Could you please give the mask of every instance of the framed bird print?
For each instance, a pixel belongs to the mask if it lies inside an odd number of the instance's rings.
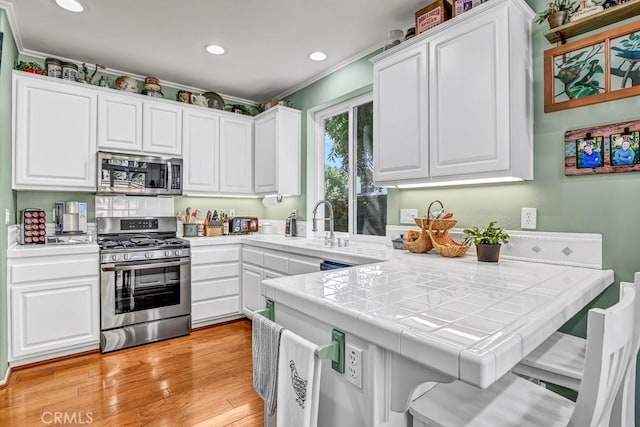
[[[550,49],[544,52],[544,112],[551,112],[634,96],[640,95],[640,20],[629,24]]]

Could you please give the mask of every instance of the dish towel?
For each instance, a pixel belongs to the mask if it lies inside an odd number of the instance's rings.
[[[253,386],[256,391],[265,402],[265,410],[268,415],[273,415],[277,404],[276,397],[277,384],[278,354],[281,334],[283,330],[283,327],[263,316],[256,314],[253,316],[252,331],[253,380]]]
[[[278,367],[277,411],[277,427],[313,427],[317,426],[321,364],[315,357],[315,351],[317,345],[288,330],[284,330],[281,337]]]

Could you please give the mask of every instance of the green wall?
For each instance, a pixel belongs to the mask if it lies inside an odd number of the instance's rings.
[[[12,139],[11,130],[11,71],[18,56],[16,45],[4,10],[0,10],[0,30],[3,34],[1,65],[0,70],[0,215],[3,220],[5,209],[9,209],[11,213],[11,224],[15,223],[15,197],[11,187],[11,143]],[[8,329],[7,316],[7,261],[6,257],[7,239],[7,227],[3,225],[0,229],[0,367],[0,380],[5,377],[8,366],[8,346],[7,333]]]

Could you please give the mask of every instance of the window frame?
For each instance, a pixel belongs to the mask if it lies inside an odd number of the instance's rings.
[[[361,238],[378,238],[381,236],[373,236],[357,234],[357,219],[355,215],[357,206],[357,198],[355,186],[356,164],[353,160],[356,153],[356,149],[355,130],[357,125],[355,112],[355,108],[373,101],[373,93],[371,92],[342,102],[322,110],[317,111],[314,115],[315,129],[315,184],[314,193],[314,202],[325,198],[324,188],[325,184],[324,175],[325,158],[324,157],[325,144],[324,137],[324,122],[326,119],[339,114],[348,113],[349,127],[349,147],[348,151],[349,159],[348,188],[348,232],[342,234],[347,234]],[[318,224],[318,230],[324,231],[324,222]],[[311,219],[312,214],[308,215]]]

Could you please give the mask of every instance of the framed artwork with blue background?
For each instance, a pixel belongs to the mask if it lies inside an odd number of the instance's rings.
[[[640,95],[640,20],[547,50],[544,53],[544,112],[551,112]]]

